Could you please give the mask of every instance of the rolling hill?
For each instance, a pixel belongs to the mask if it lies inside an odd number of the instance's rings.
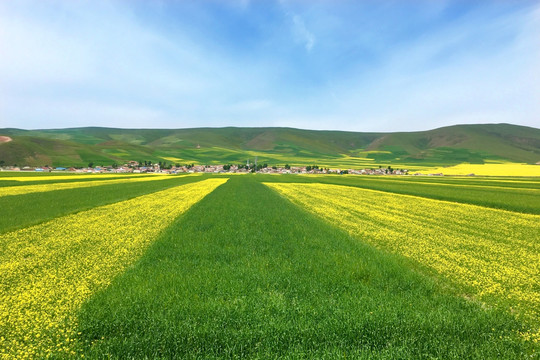
[[[458,125],[417,132],[373,133],[304,130],[289,128],[235,128],[149,129],[126,129],[93,127],[38,130],[26,130],[10,128],[0,129],[0,163],[5,165],[54,166],[86,166],[91,162],[97,165],[109,165],[133,160],[174,163],[197,163],[201,164],[242,163],[257,156],[259,161],[273,165],[294,164],[349,167],[395,166],[399,165],[446,166],[465,162],[476,163],[503,161],[535,164],[540,161],[540,129],[508,124],[482,124],[478,125]]]

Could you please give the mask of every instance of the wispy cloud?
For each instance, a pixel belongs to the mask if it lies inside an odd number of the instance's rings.
[[[297,38],[304,43],[304,45],[307,51],[311,51],[315,43],[315,36],[307,29],[303,20],[299,15],[292,15],[292,19],[294,26],[294,33]]]
[[[288,1],[284,0],[279,0],[280,5],[283,13],[290,23],[291,32],[296,42],[303,44],[305,48],[308,52],[311,51],[316,42],[316,38],[312,31],[308,30],[304,21],[303,17],[291,9],[291,5]]]

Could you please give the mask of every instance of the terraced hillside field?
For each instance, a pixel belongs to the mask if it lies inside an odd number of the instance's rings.
[[[316,176],[275,176],[257,174],[233,176],[50,177],[0,178],[0,356],[5,359],[44,358],[295,358],[457,359],[536,358],[540,349],[540,181],[536,178],[435,178]]]

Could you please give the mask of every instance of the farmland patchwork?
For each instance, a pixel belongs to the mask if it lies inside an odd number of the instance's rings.
[[[499,304],[510,307],[520,317],[531,323],[531,330],[522,334],[526,338],[538,342],[540,338],[538,325],[540,321],[540,235],[539,230],[540,216],[487,208],[479,206],[449,202],[351,187],[326,184],[307,184],[265,183],[270,187],[302,207],[347,230],[353,235],[382,249],[406,256],[457,284],[488,304]]]
[[[47,184],[26,185],[2,187],[0,189],[0,196],[17,195],[58,190],[74,189],[104,185],[141,182],[148,181],[163,180],[170,179],[166,176],[154,176],[150,177],[147,176],[135,178],[131,177],[117,179],[89,181],[73,182],[62,182]]]
[[[0,176],[0,223],[0,359],[48,358],[280,358],[437,358],[460,359],[536,358],[540,348],[540,207],[540,184],[536,178],[483,178],[388,176],[199,175],[141,176],[124,177],[48,176]]]
[[[71,349],[70,344],[77,335],[72,332],[77,323],[73,314],[88,297],[107,286],[115,276],[134,263],[158,235],[164,229],[176,218],[228,179],[210,179],[176,187],[113,204],[58,218],[48,222],[0,235],[0,347],[0,357],[37,358],[60,352],[69,353]],[[132,181],[148,181],[143,178]]]

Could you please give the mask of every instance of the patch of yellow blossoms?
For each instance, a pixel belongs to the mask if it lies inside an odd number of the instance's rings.
[[[5,359],[43,358],[56,353],[70,354],[76,323],[75,312],[88,297],[110,284],[113,278],[138,259],[159,234],[176,218],[228,179],[209,179],[204,181],[180,186],[109,205],[58,218],[42,224],[0,235],[0,358]]]
[[[447,167],[428,168],[419,170],[421,172],[438,173],[442,173],[446,175],[465,175],[473,173],[477,175],[496,176],[540,176],[540,166],[536,165],[513,163],[499,163],[473,164],[464,163],[455,166]]]
[[[171,179],[163,174],[162,176],[151,176],[131,177],[118,179],[100,180],[90,181],[72,182],[56,183],[46,184],[26,185],[16,186],[0,187],[0,196],[14,195],[18,195],[39,192],[45,192],[49,191],[82,188],[105,185],[125,183],[133,183],[147,181]]]
[[[301,206],[348,231],[353,235],[380,248],[404,255],[436,271],[452,281],[466,286],[477,297],[488,303],[503,303],[511,306],[512,310],[532,323],[534,328],[524,336],[536,341],[540,339],[540,216],[507,211],[466,204],[462,204],[337,185],[267,183],[265,184]]]

